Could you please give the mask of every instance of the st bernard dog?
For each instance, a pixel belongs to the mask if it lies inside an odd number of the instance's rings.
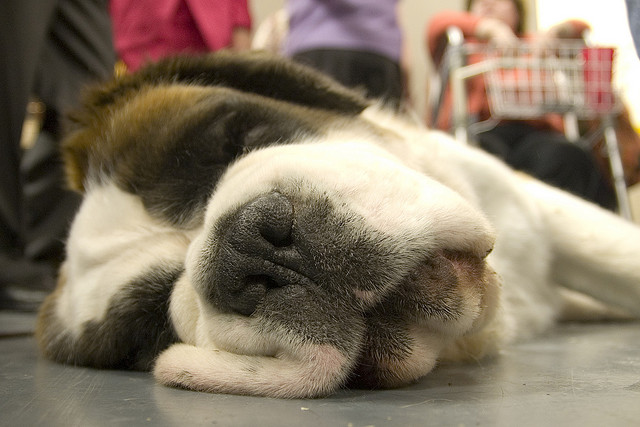
[[[46,300],[39,313],[36,336],[43,355],[57,362],[103,368],[151,370],[161,384],[206,392],[302,398],[327,395],[342,387],[399,387],[429,373],[438,362],[474,359],[498,352],[504,345],[543,331],[559,320],[640,316],[640,228],[585,201],[515,173],[499,161],[440,132],[418,129],[310,69],[258,53],[168,59],[93,89],[85,98],[84,107],[73,115],[73,126],[63,146],[70,184],[85,196],[71,229],[57,289]]]

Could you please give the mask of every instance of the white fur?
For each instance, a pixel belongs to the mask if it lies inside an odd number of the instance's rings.
[[[329,130],[325,137],[253,151],[229,167],[209,202],[203,228],[184,232],[149,217],[138,199],[108,184],[90,190],[72,227],[65,270],[67,281],[61,292],[56,312],[67,328],[78,333],[83,322],[103,318],[110,297],[128,282],[154,264],[185,263],[186,271],[176,285],[171,298],[170,317],[182,342],[160,354],[153,372],[161,383],[207,391],[289,397],[306,397],[329,393],[343,383],[354,363],[355,354],[345,354],[328,345],[313,344],[271,325],[267,328],[254,318],[218,312],[201,300],[193,279],[198,273],[199,254],[206,249],[208,230],[224,215],[264,193],[279,189],[295,188],[300,193],[325,196],[365,218],[367,228],[398,237],[395,254],[459,251],[483,258],[492,250],[486,261],[492,268],[482,291],[469,285],[465,294],[466,312],[457,322],[441,323],[432,319],[414,325],[410,332],[415,342],[414,353],[398,368],[399,384],[427,373],[439,359],[474,357],[499,349],[505,342],[526,338],[551,326],[566,308],[561,287],[583,292],[640,317],[640,228],[574,197],[517,174],[489,155],[462,145],[440,132],[418,130],[378,110],[369,109],[362,115],[381,131]],[[364,304],[373,304],[377,296],[373,292],[355,291]],[[571,307],[573,318],[588,318],[590,312]],[[500,293],[498,277],[504,284]]]
[[[103,319],[111,297],[128,282],[145,272],[145,268],[174,262],[177,266],[183,262],[186,249],[190,241],[189,233],[175,229],[152,218],[145,210],[139,199],[119,189],[112,183],[89,190],[80,209],[73,222],[67,244],[67,259],[63,267],[66,280],[57,307],[57,314],[65,326],[76,334],[80,332],[83,322]]]
[[[251,153],[232,166],[221,181],[207,211],[205,229],[212,226],[224,213],[259,195],[283,185],[305,185],[304,191],[327,194],[334,200],[348,204],[349,208],[367,218],[367,223],[375,229],[394,235],[407,236],[407,243],[412,244],[414,239],[419,238],[418,245],[430,244],[439,248],[449,246],[470,251],[483,257],[491,249],[493,242],[493,228],[479,211],[473,209],[462,196],[421,172],[409,169],[395,156],[375,145],[376,140],[367,139],[350,133],[336,132],[319,141],[303,141],[299,144],[272,147]],[[447,213],[456,211],[456,216]]]
[[[290,398],[300,396],[314,396],[327,394],[335,389],[336,382],[341,383],[348,374],[349,365],[345,365],[345,357],[332,346],[304,344],[296,345],[295,352],[279,353],[272,356],[254,356],[192,346],[185,344],[176,344],[160,355],[154,371],[155,377],[162,383],[174,386],[181,386],[200,391]]]
[[[376,123],[388,126],[403,135],[402,141],[392,146],[411,166],[431,175],[455,188],[462,180],[464,188],[472,193],[467,199],[483,212],[497,230],[496,244],[488,260],[504,281],[502,303],[505,326],[504,334],[507,340],[525,339],[548,328],[560,316],[564,304],[559,285],[583,292],[640,316],[640,227],[579,198],[508,169],[504,164],[482,151],[459,143],[447,135],[437,131],[419,131],[390,116],[370,110],[366,114]],[[584,318],[590,318],[591,311],[584,311]]]
[[[311,396],[327,394],[346,379],[356,354],[346,356],[332,346],[304,343],[297,337],[280,330],[267,329],[254,318],[231,314],[224,314],[198,301],[196,293],[187,281],[180,281],[172,297],[171,306],[172,319],[177,326],[179,336],[186,344],[174,345],[159,356],[153,374],[159,382],[167,385],[180,386],[202,391],[282,397]]]
[[[583,201],[518,175],[487,154],[459,144],[440,132],[421,132],[372,109],[364,115],[389,132],[381,137],[360,132],[335,131],[319,140],[269,148],[251,153],[229,168],[207,209],[204,230],[210,228],[222,215],[263,193],[284,186],[301,186],[303,190],[328,196],[362,215],[372,228],[404,238],[407,247],[430,251],[445,249],[468,251],[482,257],[494,247],[488,261],[505,283],[501,294],[494,282],[482,303],[469,294],[468,318],[459,325],[445,324],[438,333],[429,322],[411,329],[415,345],[413,356],[395,367],[400,383],[431,371],[438,358],[457,359],[497,351],[505,342],[526,338],[549,327],[562,314],[563,300],[560,285],[601,296],[606,301],[640,314],[640,269],[637,262],[640,239],[638,228]],[[258,335],[259,327],[244,317],[214,313],[199,303],[187,280],[180,283],[172,301],[172,316],[184,340],[196,346],[171,349],[159,358],[155,375],[162,383],[183,385],[202,390],[288,396],[314,395],[308,384],[300,389],[292,388],[293,376],[303,376],[310,368],[322,383],[342,368],[321,361],[319,365],[335,369],[318,368],[309,358],[321,349],[283,343],[280,333]],[[187,257],[187,276],[195,268],[197,253],[203,249],[205,235],[195,238]],[[264,368],[255,383],[243,373],[244,364],[257,363]],[[290,362],[294,354],[302,355],[303,364]],[[615,284],[605,291],[598,290],[611,279]],[[473,306],[483,307],[488,313],[474,312]],[[465,330],[469,333],[451,342],[449,337],[461,335]],[[187,370],[192,378],[180,378]],[[469,332],[475,318],[477,327]],[[193,315],[197,305],[199,317]],[[280,388],[269,387],[275,382]],[[244,356],[229,356],[228,352]]]

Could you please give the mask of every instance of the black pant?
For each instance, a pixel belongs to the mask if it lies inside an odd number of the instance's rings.
[[[608,209],[615,209],[616,203],[615,195],[611,187],[602,175],[592,155],[579,146],[567,140],[563,134],[553,131],[541,130],[522,122],[508,122],[499,125],[495,128],[477,135],[478,144],[484,149],[502,159],[513,168],[527,173],[547,183],[572,193]]]
[[[64,190],[63,174],[59,153],[60,126],[61,116],[69,109],[76,106],[83,85],[107,77],[112,73],[115,59],[106,0],[2,0],[0,6],[0,89],[0,291],[5,284],[15,284],[21,281],[17,273],[30,273],[29,261],[57,262],[60,258],[67,229],[78,203],[78,197]],[[35,96],[45,104],[47,113],[43,131],[33,148],[23,154],[19,142],[29,96]]]
[[[312,67],[332,77],[347,87],[364,89],[368,97],[384,100],[388,106],[397,109],[400,103],[403,91],[401,69],[399,64],[384,56],[370,52],[344,49],[315,49],[297,53],[292,57],[295,61]]]

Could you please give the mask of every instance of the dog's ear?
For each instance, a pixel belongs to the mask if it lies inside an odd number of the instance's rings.
[[[147,66],[135,73],[119,77],[91,88],[84,95],[82,107],[69,115],[67,126],[67,137],[63,145],[68,181],[72,188],[82,192],[91,157],[93,151],[101,149],[97,144],[105,132],[113,132],[110,120],[114,112],[145,89],[170,86],[174,84],[190,85],[196,87],[225,87],[249,94],[256,94],[274,99],[321,110],[323,114],[356,115],[368,106],[367,101],[356,92],[346,88],[320,73],[282,58],[259,52],[239,53],[219,52],[210,55],[169,58]],[[292,120],[278,120],[284,125]],[[255,129],[248,136],[256,134]]]
[[[205,86],[223,86],[276,99],[310,107],[329,110],[344,114],[359,114],[368,104],[367,100],[357,92],[344,87],[325,75],[310,68],[264,52],[255,52],[235,53],[223,51],[203,56],[179,56],[165,59],[142,68],[134,74],[126,76],[105,87],[100,98],[93,99],[96,104],[109,104],[117,97],[128,91],[137,89],[144,85],[154,85],[172,83],[186,83]]]

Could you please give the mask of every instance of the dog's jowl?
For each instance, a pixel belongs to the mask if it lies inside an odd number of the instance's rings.
[[[556,320],[640,316],[640,231],[636,226],[575,197],[516,174],[495,159],[444,134],[415,128],[334,82],[306,68],[260,54],[219,54],[169,59],[89,90],[83,108],[73,114],[64,152],[70,185],[85,196],[72,226],[57,288],[40,310],[37,337],[42,354],[58,362],[96,367],[152,370],[160,383],[201,391],[285,397],[315,397],[329,394],[342,387],[399,387],[426,375],[442,360],[462,360],[496,353],[503,346],[549,328]]]

